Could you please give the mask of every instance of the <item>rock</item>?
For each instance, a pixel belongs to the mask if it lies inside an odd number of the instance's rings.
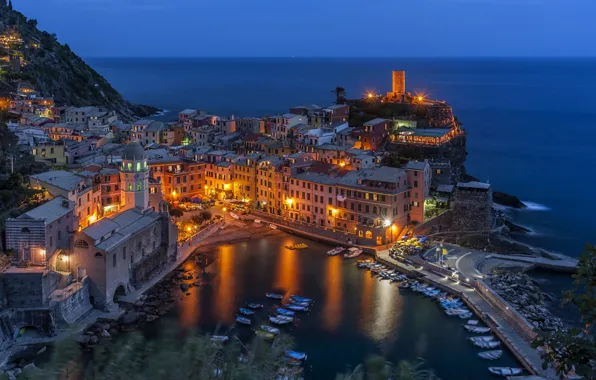
[[[90,330],[89,330],[84,334],[91,336],[95,335],[95,332]]]
[[[96,335],[90,337],[89,344],[95,345],[95,344],[99,343],[99,339]]]
[[[26,365],[23,368],[23,370],[33,370],[38,369],[35,365],[34,363],[30,363]]]
[[[151,307],[155,308],[153,307],[159,307],[161,304],[161,302],[156,300],[154,301],[152,301],[145,303],[145,306]]]
[[[162,292],[159,297],[161,299],[165,299],[170,298],[170,293],[168,292]]]
[[[107,330],[103,330],[101,333],[101,336],[104,337],[111,337],[111,335]]]
[[[114,336],[118,334],[118,330],[115,328],[113,328],[109,330],[109,334],[112,336]]]
[[[188,274],[185,279],[187,280],[191,280],[193,279],[193,275],[192,274]]]
[[[89,335],[80,335],[75,338],[75,340],[76,342],[82,345],[85,345],[89,343],[90,337]]]
[[[493,194],[493,202],[497,203],[501,205],[518,209],[524,208],[528,207],[524,203],[519,200],[516,196],[510,195],[506,193],[495,191]]]
[[[47,346],[43,346],[36,354],[37,355],[39,355],[43,353],[47,350]]]
[[[183,284],[180,284],[180,289],[185,292],[189,289],[189,285],[185,283],[181,283]]]
[[[139,300],[135,302],[134,305],[136,307],[142,307],[144,304],[144,302],[140,300]]]
[[[147,322],[151,322],[155,321],[158,317],[159,316],[153,315],[148,315],[146,319]]]
[[[137,326],[134,324],[129,324],[125,325],[121,325],[120,328],[123,332],[131,332],[136,330]]]
[[[131,324],[136,323],[139,318],[139,315],[134,311],[129,311],[123,315],[122,316],[119,321],[123,324]]]
[[[16,380],[15,370],[7,371],[6,374],[8,375],[8,379],[11,380]]]

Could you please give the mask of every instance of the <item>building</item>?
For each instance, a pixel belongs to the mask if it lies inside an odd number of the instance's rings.
[[[378,118],[367,122],[360,128],[354,130],[352,134],[355,141],[354,147],[359,149],[376,151],[382,148],[385,141],[389,135],[391,128],[391,121],[386,119]]]
[[[48,260],[59,250],[64,249],[68,250],[72,242],[72,237],[78,226],[78,222],[74,210],[75,203],[61,196],[57,196],[53,199],[32,210],[25,213],[16,218],[11,218],[6,221],[6,248],[14,251],[13,264],[19,265],[46,265]]]
[[[410,186],[410,199],[411,203],[410,216],[410,221],[421,223],[425,220],[425,202],[429,197],[431,185],[431,178],[432,176],[430,166],[427,161],[417,162],[419,161],[409,161],[405,168],[407,173],[409,186]]]
[[[90,116],[101,111],[98,107],[90,106],[83,107],[71,107],[65,110],[65,122],[68,124],[83,124],[87,125],[89,120]]]
[[[132,142],[137,142],[145,146],[152,144],[157,144],[161,143],[161,131],[166,128],[164,123],[160,121],[150,120],[137,120],[132,124],[131,139]]]
[[[237,160],[233,163],[233,192],[235,198],[247,201],[254,201],[258,198],[256,197],[257,185],[257,165],[260,155],[254,154],[248,157]]]
[[[187,200],[204,195],[205,176],[204,173],[205,164],[191,159],[172,156],[165,149],[147,152],[148,158],[147,162],[150,169],[150,178],[154,179],[160,186],[160,192],[168,201]]]
[[[461,182],[457,183],[455,191],[455,195],[452,201],[452,208],[453,212],[452,221],[452,230],[464,232],[471,231],[486,231],[492,229],[494,225],[494,220],[492,208],[493,203],[491,186],[487,183],[473,181],[465,183]]]
[[[288,135],[293,127],[299,124],[306,124],[308,121],[306,117],[287,113],[289,114],[280,115],[274,116],[274,123],[271,128],[271,136],[272,138],[281,142],[284,144],[288,141]]]
[[[41,161],[49,163],[55,165],[64,165],[68,164],[68,160],[66,154],[66,147],[64,143],[49,142],[47,143],[36,144],[32,149],[32,154],[35,158],[36,161]]]
[[[395,96],[400,96],[406,93],[406,72],[404,71],[393,71],[392,74],[392,94]]]

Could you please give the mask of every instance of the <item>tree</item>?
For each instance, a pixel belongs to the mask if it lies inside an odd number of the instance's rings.
[[[338,86],[333,90],[330,92],[334,93],[336,98],[335,103],[338,104],[345,104],[346,102],[346,92],[345,88],[341,87],[342,86]]]
[[[550,333],[540,332],[533,343],[533,347],[542,347],[541,353],[543,361],[543,368],[553,365],[558,374],[566,374],[570,371],[575,371],[586,378],[596,378],[596,343],[591,333],[592,327],[596,321],[596,246],[586,245],[586,251],[579,260],[577,273],[573,275],[575,279],[573,289],[564,293],[564,305],[574,304],[579,309],[581,328],[572,328],[565,330],[558,330]]]
[[[421,360],[413,364],[407,361],[400,361],[396,365],[387,361],[381,356],[376,355],[368,357],[365,363],[336,376],[336,380],[362,380],[366,378],[368,380],[384,380],[388,379],[401,380],[440,380],[435,375],[433,371],[426,369],[421,369],[424,364]]]
[[[177,208],[172,208],[170,211],[170,215],[177,218],[182,217],[184,213],[181,209]]]
[[[13,1],[9,0],[8,5],[9,10],[13,10],[13,7],[12,2]]]

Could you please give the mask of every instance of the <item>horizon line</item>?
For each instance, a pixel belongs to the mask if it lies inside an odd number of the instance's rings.
[[[96,56],[84,55],[83,58],[138,59],[368,59],[441,59],[445,60],[460,59],[475,59],[479,60],[484,59],[525,59],[529,60],[536,59],[576,60],[583,59],[596,59],[596,55],[592,56],[241,56],[243,55],[235,56],[159,56],[142,55],[136,56],[114,55]]]

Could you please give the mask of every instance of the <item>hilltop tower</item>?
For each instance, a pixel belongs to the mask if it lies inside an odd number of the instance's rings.
[[[122,165],[119,169],[122,189],[121,204],[121,210],[124,210],[135,207],[145,211],[149,206],[149,169],[147,165],[147,159],[145,155],[144,150],[138,142],[134,142],[129,144],[124,148],[122,158]]]
[[[406,93],[406,75],[405,71],[392,71],[392,93],[395,95],[402,95]]]

